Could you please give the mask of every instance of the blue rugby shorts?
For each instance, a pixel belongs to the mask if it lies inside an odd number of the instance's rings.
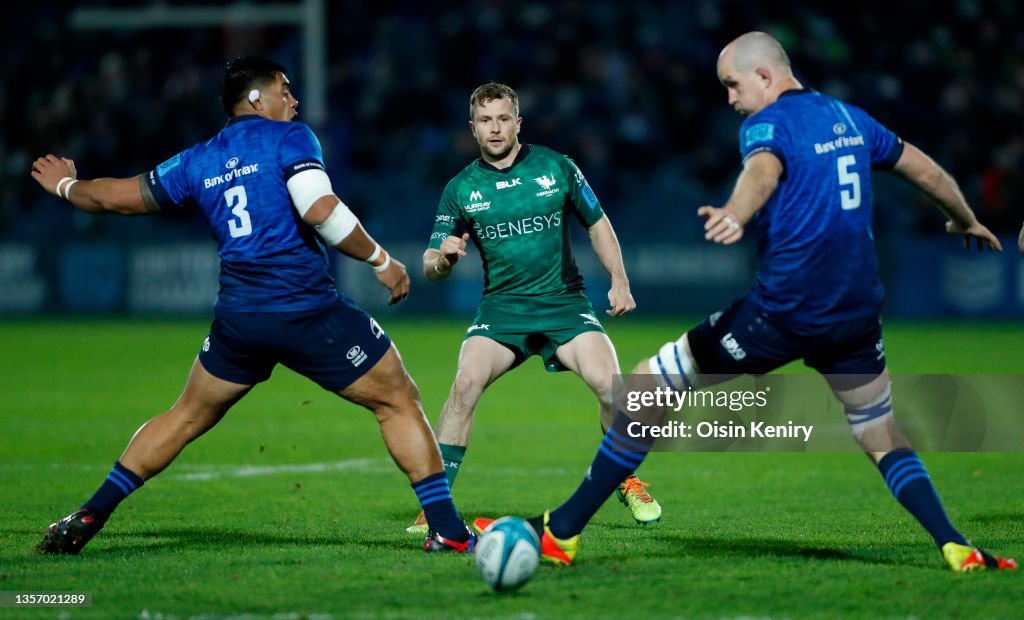
[[[209,333],[199,352],[199,359],[206,370],[216,377],[239,384],[254,385],[269,378],[275,365],[279,363],[312,380],[325,389],[334,392],[342,390],[371,369],[389,349],[392,341],[375,320],[345,296],[341,296],[336,302],[316,310],[265,313],[216,311]]]
[[[850,389],[866,383],[881,373],[886,365],[880,317],[876,316],[850,320],[812,328],[801,326],[799,332],[763,316],[745,297],[735,301],[724,309],[711,315],[688,332],[687,338],[696,363],[702,374],[733,376],[743,374],[765,374],[794,360],[802,359],[807,366],[827,376],[836,389]],[[850,377],[847,382],[842,376]]]

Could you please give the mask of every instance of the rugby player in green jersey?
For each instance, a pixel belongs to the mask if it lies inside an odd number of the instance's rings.
[[[476,245],[484,266],[484,297],[462,344],[456,377],[440,416],[438,434],[447,477],[453,483],[468,445],[475,407],[485,389],[499,377],[533,355],[539,355],[550,372],[570,370],[580,376],[598,398],[602,428],[606,430],[614,417],[612,389],[613,376],[620,373],[615,350],[584,293],[584,282],[572,255],[569,218],[575,218],[587,229],[596,255],[611,278],[608,315],[619,317],[635,308],[616,235],[596,196],[575,164],[566,156],[540,146],[520,144],[518,137],[522,122],[516,92],[505,84],[489,83],[479,87],[471,94],[469,128],[479,144],[481,156],[450,181],[443,192],[430,242],[424,256],[425,277],[436,282],[448,278],[470,240]],[[620,484],[617,495],[640,525],[659,521],[662,509],[645,489],[648,485],[631,475]],[[425,531],[422,513],[409,532]]]

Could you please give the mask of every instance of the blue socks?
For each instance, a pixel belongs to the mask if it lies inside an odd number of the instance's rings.
[[[430,530],[437,532],[444,538],[457,542],[464,542],[469,538],[465,525],[459,516],[454,505],[445,473],[437,472],[411,485],[419,500]]]
[[[940,548],[949,541],[964,545],[970,545],[962,534],[953,527],[948,518],[941,502],[934,489],[927,471],[915,451],[894,451],[885,455],[877,465],[891,492],[906,510],[912,514],[930,534]]]
[[[91,509],[101,515],[104,520],[114,511],[121,501],[144,484],[143,479],[117,461],[105,480],[95,493],[82,507]]]
[[[625,429],[632,420],[622,413],[618,413],[614,422],[606,434],[585,477],[577,489],[567,501],[550,513],[549,527],[556,538],[569,538],[580,533],[592,517],[625,478],[634,472],[643,461],[651,447],[652,439],[633,439],[626,434]]]

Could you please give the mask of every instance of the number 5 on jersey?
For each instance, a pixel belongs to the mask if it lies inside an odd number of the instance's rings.
[[[841,206],[843,210],[850,210],[858,208],[861,203],[861,191],[859,174],[849,169],[857,163],[854,155],[845,155],[837,158],[837,164],[839,180],[839,186],[844,186],[849,185],[851,189],[840,189]]]
[[[246,236],[252,233],[252,227],[250,215],[246,210],[247,204],[247,196],[244,186],[237,186],[228,189],[224,193],[224,198],[231,211],[233,217],[229,219],[229,231],[232,238],[236,238]]]

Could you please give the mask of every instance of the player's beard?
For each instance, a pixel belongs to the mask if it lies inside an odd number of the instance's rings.
[[[482,149],[492,161],[500,161],[507,157],[517,145],[517,141],[514,139],[507,142],[504,148],[497,152],[492,151],[489,144],[485,142],[482,146]]]

